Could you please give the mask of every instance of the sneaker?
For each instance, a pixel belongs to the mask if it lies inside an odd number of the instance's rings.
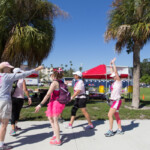
[[[15,129],[15,131],[21,131],[22,129],[20,127],[16,126]]]
[[[68,124],[64,126],[66,127],[64,128],[68,129],[72,129],[72,125],[70,124]]]
[[[105,136],[108,137],[114,136],[114,132],[110,130],[106,133],[105,132]]]
[[[13,148],[12,146],[7,146],[9,145],[5,144],[1,147],[0,146],[0,150],[9,150]]]
[[[12,136],[15,136],[16,135],[16,131],[15,130],[11,130],[9,134]]]
[[[56,140],[56,136],[54,136],[49,140],[51,141]]]
[[[94,128],[93,124],[91,124],[87,126],[86,125],[85,129],[93,129]]]
[[[50,141],[50,144],[53,145],[57,145],[57,146],[61,145],[61,141],[58,142],[57,140]]]
[[[123,135],[125,133],[121,130],[117,129],[116,134]]]

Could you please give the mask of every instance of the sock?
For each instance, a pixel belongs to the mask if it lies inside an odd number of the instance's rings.
[[[1,148],[4,144],[4,142],[2,141],[0,141],[0,146]]]

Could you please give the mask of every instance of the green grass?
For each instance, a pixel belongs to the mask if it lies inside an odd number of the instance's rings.
[[[87,109],[90,115],[92,120],[99,120],[104,119],[104,120],[108,119],[107,114],[109,110],[109,106],[106,103],[106,102],[98,100],[89,100],[87,104]],[[123,120],[128,119],[150,119],[150,110],[130,110],[124,107],[126,106],[124,105],[131,106],[131,100],[130,102],[126,102],[122,104],[120,111],[120,115]],[[34,113],[35,106],[40,102],[34,102],[32,106],[28,108],[23,108],[22,110],[20,119],[23,120],[31,120],[35,121],[36,120],[47,120],[47,117],[45,116],[45,112],[47,108],[46,106],[42,107],[39,113]],[[141,99],[142,99],[142,96],[144,93],[145,99],[146,100],[141,100],[140,105],[146,106],[150,106],[150,88],[141,88]],[[63,115],[64,119],[68,120],[70,119],[70,115],[71,109],[73,105],[73,102],[72,102],[67,105],[63,113]],[[77,119],[83,120],[84,119],[85,119],[80,110],[77,113]],[[73,93],[73,88],[69,88],[70,92]]]

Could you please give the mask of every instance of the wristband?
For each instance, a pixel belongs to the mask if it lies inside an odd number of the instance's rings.
[[[41,104],[39,104],[41,108],[42,106],[44,105],[40,103]]]

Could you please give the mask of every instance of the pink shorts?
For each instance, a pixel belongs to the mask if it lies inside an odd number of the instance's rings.
[[[120,108],[122,103],[122,100],[116,100],[118,101],[111,100],[111,108],[116,109],[118,112]]]

